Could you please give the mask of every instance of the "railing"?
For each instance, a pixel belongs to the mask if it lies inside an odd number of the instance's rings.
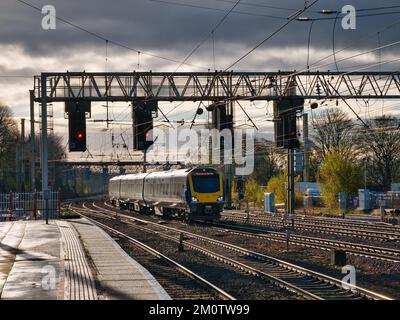
[[[396,209],[400,209],[400,192],[398,191],[391,191],[386,194],[387,195],[381,196],[380,195],[377,199],[377,202],[378,206],[385,208]]]
[[[46,200],[44,199],[43,192],[17,193],[9,192],[11,193],[0,193],[0,221],[8,221],[22,219],[29,217],[35,219],[42,218],[40,219],[45,219],[44,211]],[[47,205],[48,219],[55,219],[59,217],[61,201],[60,192],[50,191],[48,195]]]

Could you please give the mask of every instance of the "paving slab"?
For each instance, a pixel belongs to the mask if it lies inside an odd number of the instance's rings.
[[[0,222],[0,299],[19,300],[85,300],[108,299],[171,299],[165,291],[153,276],[144,268],[123,251],[121,247],[105,232],[85,219],[77,220],[50,220],[49,225],[42,221],[22,221]],[[101,290],[101,296],[96,288],[96,279]]]
[[[54,223],[46,225],[41,221],[16,221],[13,225],[11,229],[1,242],[0,246],[3,250],[4,245],[9,245],[9,251],[13,256],[11,267],[8,271],[6,280],[1,293],[1,299],[33,299],[54,300],[60,298],[60,283],[62,280],[62,267],[60,263],[60,253],[59,234],[58,227]],[[8,241],[10,237],[14,237],[14,241]]]
[[[92,277],[91,272],[86,260],[85,255],[75,230],[67,222],[51,220],[48,225],[43,221],[17,221],[7,225],[0,223],[0,298],[12,300],[48,300],[65,299],[81,300],[97,299],[94,283],[87,280]]]

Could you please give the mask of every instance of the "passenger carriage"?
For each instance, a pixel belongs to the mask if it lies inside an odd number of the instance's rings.
[[[166,216],[176,216],[184,219],[188,221],[195,219],[209,221],[218,220],[223,209],[223,188],[222,177],[214,168],[194,168],[147,173],[133,174],[118,176],[110,179],[109,188],[109,195],[112,203],[126,209],[137,211],[143,213],[154,214]]]

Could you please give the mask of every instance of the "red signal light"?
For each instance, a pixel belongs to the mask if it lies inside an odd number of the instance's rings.
[[[78,132],[77,134],[77,138],[78,140],[82,140],[84,138],[84,134],[82,132]]]

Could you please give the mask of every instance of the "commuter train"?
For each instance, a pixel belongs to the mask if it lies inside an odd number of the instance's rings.
[[[193,220],[213,221],[219,219],[224,205],[222,176],[213,168],[198,168],[184,169],[149,173],[131,174],[114,177],[109,182],[109,196],[112,204],[123,208],[142,213],[161,215],[165,217],[178,217],[189,222]]]

